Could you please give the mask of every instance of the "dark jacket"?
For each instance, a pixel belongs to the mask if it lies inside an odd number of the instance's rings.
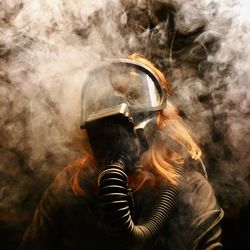
[[[44,194],[42,199],[36,210],[32,223],[26,231],[19,249],[25,250],[34,249],[53,250],[57,249],[64,250],[68,249],[75,250],[82,249],[86,250],[117,249],[155,249],[159,250],[164,249],[180,250],[185,249],[189,250],[194,249],[221,249],[220,239],[221,231],[219,223],[223,216],[223,212],[218,206],[212,188],[206,179],[199,172],[190,172],[185,176],[185,180],[177,198],[176,211],[161,233],[153,241],[143,245],[131,246],[121,238],[113,237],[103,222],[100,207],[98,204],[98,196],[93,184],[96,180],[96,175],[90,175],[85,177],[82,183],[87,194],[84,198],[76,196],[73,192],[70,185],[70,179],[75,170],[71,167],[67,167],[60,172]],[[145,187],[133,193],[135,204],[134,222],[139,224],[145,222],[153,211],[155,204],[159,198],[159,192],[149,187]]]

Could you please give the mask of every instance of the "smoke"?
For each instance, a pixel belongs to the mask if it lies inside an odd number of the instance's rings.
[[[188,118],[193,129],[204,147],[204,151],[211,178],[221,205],[225,210],[227,215],[233,213],[249,200],[249,173],[250,159],[248,155],[249,141],[249,95],[248,86],[250,77],[248,65],[250,48],[249,47],[249,19],[245,14],[249,8],[249,3],[236,1],[215,3],[208,1],[210,5],[205,5],[205,0],[203,4],[204,10],[203,19],[207,23],[204,32],[195,38],[194,42],[204,47],[205,59],[198,62],[195,74],[190,77],[186,77],[190,73],[190,69],[184,76],[186,79],[180,83],[184,88],[177,87],[176,102],[179,102],[180,96],[184,97],[185,102],[178,104]],[[189,26],[195,27],[203,11],[199,7],[192,11],[192,15],[189,19],[187,14],[185,23]],[[182,7],[184,12],[188,10],[184,7]],[[187,104],[192,106],[187,108]],[[182,6],[189,5],[187,3]],[[191,65],[192,61],[187,67]]]
[[[139,52],[152,61],[165,73],[172,86],[171,99],[179,109],[181,114],[188,124],[202,147],[210,178],[221,206],[230,214],[246,203],[249,198],[249,179],[250,158],[248,153],[250,124],[249,113],[249,93],[248,88],[250,77],[249,61],[250,51],[249,13],[250,7],[248,1],[178,0],[174,1],[162,0],[105,1],[77,0],[72,1],[60,0],[55,1],[27,0],[19,1],[6,0],[0,2],[0,103],[1,129],[0,133],[1,157],[0,211],[1,219],[10,216],[16,217],[30,214],[41,194],[57,172],[67,164],[81,155],[85,137],[84,132],[79,130],[80,120],[80,94],[82,86],[89,73],[103,60],[122,57],[134,52]]]

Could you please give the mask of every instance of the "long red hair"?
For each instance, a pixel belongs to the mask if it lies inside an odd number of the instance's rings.
[[[183,164],[184,160],[183,156],[165,143],[159,142],[156,140],[147,152],[145,152],[142,156],[139,163],[142,167],[142,171],[129,176],[129,184],[134,189],[138,189],[145,183],[150,183],[153,185],[158,181],[165,181],[174,185],[176,184],[176,180],[178,177],[176,170],[176,166]],[[168,101],[166,108],[158,112],[157,119],[157,126],[159,131],[167,131],[169,137],[183,147],[190,155],[195,160],[199,159],[201,155],[201,150],[194,141],[191,135],[188,131],[182,119],[178,114],[172,103]],[[96,164],[94,157],[90,152],[86,152],[81,160],[77,160],[73,163],[76,170],[71,179],[71,186],[75,194],[82,196],[86,195],[80,184],[80,180],[82,171],[94,171]],[[129,55],[129,59],[139,62],[150,68],[158,77],[163,88],[169,93],[170,91],[170,85],[161,71],[145,58],[138,54]]]

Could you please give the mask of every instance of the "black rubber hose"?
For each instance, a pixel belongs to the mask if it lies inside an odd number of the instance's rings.
[[[108,165],[108,167],[100,174],[98,178],[99,192],[104,212],[107,220],[110,225],[118,234],[122,234],[131,238],[135,241],[141,242],[152,238],[159,232],[170,217],[174,209],[177,194],[181,186],[183,175],[183,166],[177,168],[177,172],[179,175],[176,186],[172,185],[168,185],[161,194],[160,200],[155,209],[154,212],[149,221],[141,225],[135,225],[132,219],[130,210],[129,197],[128,193],[129,189],[127,181],[127,176],[125,172],[127,161],[125,157],[121,157],[114,162]]]

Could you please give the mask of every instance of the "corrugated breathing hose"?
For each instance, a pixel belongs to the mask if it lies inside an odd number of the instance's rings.
[[[128,159],[122,155],[114,162],[109,164],[107,168],[100,174],[98,178],[99,192],[103,209],[108,222],[111,227],[115,229],[115,231],[132,239],[136,242],[144,242],[154,237],[163,227],[167,220],[169,220],[174,208],[177,194],[180,189],[183,176],[183,167],[181,166],[176,169],[179,176],[176,186],[168,185],[161,194],[160,200],[155,209],[154,212],[149,221],[141,225],[135,225],[131,217],[129,198],[129,189],[127,181],[127,176],[125,172],[126,166]]]

